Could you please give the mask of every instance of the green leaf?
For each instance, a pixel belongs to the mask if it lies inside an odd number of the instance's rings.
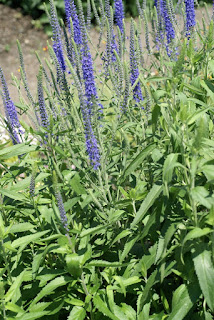
[[[214,180],[214,165],[204,165],[202,168],[202,170],[208,181],[210,181]]]
[[[112,241],[111,246],[115,243],[123,238],[128,236],[129,234],[130,236],[131,231],[129,230],[124,230],[116,236],[116,238]]]
[[[135,320],[136,318],[136,312],[131,306],[126,304],[127,303],[121,303],[121,309],[125,314],[127,316],[129,320]]]
[[[195,248],[193,254],[193,260],[196,273],[199,281],[200,287],[202,291],[208,305],[213,312],[214,310],[214,267],[212,262],[211,253],[203,244],[199,243]]]
[[[137,243],[138,239],[139,241],[140,235],[135,236],[137,237],[131,237],[131,239],[128,239],[124,247],[124,249],[122,253],[120,258],[120,262],[122,263],[124,259],[125,259],[132,248],[134,245],[136,241]]]
[[[0,189],[0,194],[1,194],[10,198],[14,200],[23,201],[27,201],[27,199],[22,193],[14,192],[16,191],[11,191],[7,189]]]
[[[24,245],[26,246],[27,245],[31,242],[39,239],[44,235],[50,231],[48,230],[44,231],[38,232],[37,233],[21,237],[20,237],[12,242],[12,244],[11,244],[13,248],[16,248],[21,246]]]
[[[66,319],[69,320],[84,320],[86,315],[86,312],[84,308],[79,306],[75,306],[70,313],[68,318]]]
[[[81,181],[80,177],[78,173],[76,173],[74,177],[69,181],[71,182],[69,182],[72,188],[78,195],[87,194],[87,193],[85,189],[81,183],[80,181]]]
[[[202,186],[198,186],[194,188],[191,191],[192,198],[197,202],[209,209],[211,208],[212,204],[210,200],[212,200],[207,196],[209,196],[209,192],[205,189],[206,188]]]
[[[12,191],[22,191],[28,189],[29,189],[31,178],[32,177],[28,177],[19,181],[14,185],[11,186],[9,190]],[[36,184],[41,181],[45,179],[47,177],[51,175],[47,173],[41,173],[36,177],[35,181],[35,185]]]
[[[133,228],[136,224],[140,222],[147,213],[149,209],[154,203],[155,201],[159,196],[162,190],[162,185],[158,185],[154,184],[152,188],[147,195],[140,208],[136,214],[136,216],[131,224],[131,228]]]
[[[17,320],[35,320],[39,319],[45,315],[49,314],[49,312],[47,311],[42,311],[38,312],[31,312],[15,318]]]
[[[184,284],[181,285],[181,286],[177,288],[175,292],[173,294],[172,307],[172,311],[167,319],[168,320],[181,320],[185,318],[185,317],[193,306],[195,306],[195,304],[200,295],[200,289],[197,284],[192,284],[188,285],[188,287]]]
[[[177,163],[178,154],[175,154],[173,153],[168,155],[164,163],[163,170],[163,179],[164,183],[167,183],[171,182],[173,173],[174,167],[176,167]]]
[[[208,228],[200,229],[202,228],[195,227],[193,230],[189,231],[187,235],[185,237],[183,241],[183,245],[184,245],[186,241],[193,239],[199,238],[203,236],[208,234],[213,231],[212,229]]]
[[[98,267],[122,267],[127,265],[127,263],[124,263],[124,264],[120,262],[110,262],[102,260],[93,260],[86,264],[87,267],[93,266]]]
[[[156,145],[154,144],[148,146],[137,155],[135,159],[131,162],[125,170],[122,177],[121,176],[122,181],[130,174],[134,172],[141,163],[142,165],[143,160],[154,150]]]
[[[207,104],[206,104],[202,101],[198,99],[191,97],[186,100],[191,101],[204,107],[207,108]]]
[[[93,299],[94,304],[97,309],[104,315],[108,317],[113,320],[122,320],[120,319],[113,314],[109,309],[109,308],[105,303],[100,297],[101,296],[96,295]]]
[[[5,305],[5,309],[8,310],[12,311],[13,312],[20,313],[24,313],[24,310],[19,306],[13,303],[9,302]]]
[[[5,302],[9,302],[16,303],[17,300],[21,297],[20,288],[23,281],[25,281],[25,276],[29,277],[29,276],[31,273],[25,269],[25,270],[18,275],[14,280],[13,278],[13,282],[6,294],[4,298],[4,299]]]
[[[31,230],[35,227],[34,225],[28,222],[24,223],[14,224],[9,230],[10,233],[16,233],[23,232]]]
[[[40,300],[44,297],[49,295],[53,293],[57,288],[64,286],[70,281],[70,278],[68,277],[61,276],[57,278],[56,278],[47,284],[39,293],[35,298],[31,304],[29,308],[29,310]]]
[[[105,231],[107,226],[108,225],[99,225],[99,226],[91,228],[89,228],[87,229],[82,231],[80,235],[81,238],[85,237],[92,234],[94,235],[98,233],[97,232],[102,230]]]
[[[79,277],[81,277],[80,276],[82,272],[81,262],[83,257],[78,255],[77,253],[74,253],[66,255],[66,265],[69,273],[74,276],[75,279]]]
[[[204,113],[205,113],[210,109],[212,108],[208,107],[202,110],[200,110],[196,112],[187,119],[187,124],[190,125],[196,122],[196,120],[201,118],[201,115],[202,117]]]
[[[116,281],[120,282],[120,280],[122,281],[124,286],[126,287],[137,283],[141,282],[141,280],[138,276],[134,276],[127,278],[127,279],[120,276],[115,276],[113,277]]]
[[[34,145],[28,146],[30,145],[26,145],[23,143],[24,144],[19,144],[9,147],[5,148],[2,150],[0,150],[0,160],[4,160],[17,156],[29,153],[30,152],[37,150],[39,150],[39,147]]]
[[[201,96],[205,95],[204,91],[199,89],[199,88],[196,87],[192,85],[185,83],[183,83],[184,86],[190,90],[190,91],[199,95],[203,95]]]
[[[148,296],[151,291],[152,288],[154,284],[158,282],[159,276],[158,272],[156,269],[150,276],[147,281],[142,294],[140,299],[138,303],[139,303],[139,309],[141,310],[147,300]]]

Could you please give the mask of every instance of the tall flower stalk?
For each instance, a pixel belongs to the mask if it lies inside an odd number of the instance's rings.
[[[66,66],[63,53],[63,47],[61,37],[60,27],[59,24],[56,11],[53,0],[50,0],[50,21],[52,29],[53,35],[53,48],[58,61],[61,72],[63,72],[64,73],[66,69]],[[58,69],[58,79],[60,74],[59,70]]]
[[[135,46],[135,31],[134,24],[133,20],[131,20],[130,37],[130,73],[131,73],[130,77],[131,85],[133,86],[138,78],[139,76],[138,62],[137,61]],[[133,96],[135,101],[138,102],[142,101],[143,99],[142,92],[140,84],[140,82],[138,81],[133,91]]]
[[[108,77],[109,76],[108,67],[115,63],[117,59],[116,58],[114,51],[118,52],[117,44],[116,41],[116,37],[114,32],[113,17],[112,10],[110,6],[109,0],[105,0],[105,10],[106,14],[107,30],[107,38],[106,49],[102,59],[104,62],[104,64],[106,72],[106,77]]]
[[[115,20],[116,24],[119,28],[122,34],[124,33],[123,18],[124,20],[124,12],[123,1],[121,0],[116,0],[115,3]]]
[[[21,129],[21,126],[19,121],[17,112],[14,104],[12,100],[11,99],[8,88],[3,72],[2,68],[0,66],[0,77],[3,90],[2,96],[3,100],[4,107],[5,109],[5,113],[11,137],[13,144],[15,144],[20,143],[20,139],[18,135],[18,131],[19,133],[23,133]]]
[[[65,9],[67,25],[71,34],[71,21],[72,19],[74,38],[74,40],[77,45],[81,45],[82,43],[82,37],[81,30],[80,26],[79,19],[74,1],[72,0],[64,0],[65,4]]]
[[[57,201],[57,205],[59,210],[61,222],[63,227],[66,232],[66,235],[70,234],[69,233],[68,221],[67,218],[66,213],[63,202],[62,196],[58,185],[57,178],[55,171],[53,171],[53,185],[55,196]]]
[[[184,0],[185,5],[186,19],[186,34],[187,38],[190,38],[191,32],[196,24],[195,16],[194,1],[195,0]]]
[[[38,96],[39,107],[41,123],[44,128],[48,128],[49,126],[49,122],[48,115],[46,109],[44,97],[42,82],[42,67],[40,67],[40,69],[37,79],[38,77],[38,84],[37,88]]]
[[[156,39],[158,47],[161,43],[165,46],[167,53],[168,56],[172,56],[171,55],[173,51],[172,47],[173,47],[172,43],[175,38],[175,32],[172,19],[172,14],[170,11],[169,5],[167,1],[165,0],[155,0],[155,4],[157,15],[158,22],[157,26],[158,30],[157,31],[158,36]],[[175,50],[176,52],[176,48],[174,48]]]

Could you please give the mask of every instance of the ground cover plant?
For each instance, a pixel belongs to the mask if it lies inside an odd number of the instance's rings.
[[[169,1],[156,1],[151,11],[137,1],[139,16],[137,20],[130,19],[130,30],[126,30],[123,18],[123,3],[117,0],[112,8],[108,0],[99,2],[99,7],[90,2],[100,30],[97,41],[90,38],[90,9],[84,17],[81,1],[65,0],[66,26],[58,20],[54,2],[50,0],[50,8],[47,12],[53,32],[53,41],[48,45],[49,59],[40,62],[38,73],[38,91],[36,97],[30,92],[20,42],[18,46],[20,61],[20,80],[13,76],[13,80],[20,94],[20,101],[13,103],[4,76],[4,72],[0,67],[1,91],[5,112],[1,117],[3,126],[7,131],[6,141],[1,140],[0,151],[0,288],[1,318],[5,320],[62,319],[167,320],[197,319],[212,320],[214,313],[214,199],[213,192],[214,170],[214,102],[213,21],[211,16],[205,16],[201,22],[195,20],[194,0],[181,1],[175,6]],[[105,51],[100,49],[102,43],[106,44]],[[145,49],[142,44],[141,39],[145,39]]]

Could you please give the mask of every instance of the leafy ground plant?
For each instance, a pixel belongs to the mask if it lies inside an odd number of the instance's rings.
[[[40,65],[38,72],[38,91],[36,97],[30,92],[21,47],[18,42],[21,79],[13,78],[19,90],[22,86],[26,91],[26,98],[20,93],[20,103],[13,103],[1,68],[0,73],[5,114],[2,118],[2,126],[7,130],[10,140],[2,141],[0,148],[0,251],[0,285],[1,317],[5,320],[59,319],[76,320],[92,319],[135,320],[170,320],[195,319],[212,320],[214,313],[214,230],[214,198],[213,194],[214,164],[213,121],[214,107],[213,20],[208,16],[200,25],[195,19],[195,10],[193,1],[180,2],[175,8],[171,1],[157,1],[151,11],[137,2],[139,17],[137,21],[131,20],[129,33],[124,26],[122,1],[116,1],[113,8],[107,0],[96,5],[93,0],[90,4],[99,26],[98,42],[90,38],[90,9],[84,17],[81,1],[65,1],[67,26],[58,20],[53,0],[47,13],[53,32],[53,43],[48,45],[50,59],[43,62],[37,54]],[[145,33],[145,48],[141,45],[143,24]],[[28,116],[28,123],[22,121],[22,113]],[[100,48],[103,41],[106,47],[102,53]]]

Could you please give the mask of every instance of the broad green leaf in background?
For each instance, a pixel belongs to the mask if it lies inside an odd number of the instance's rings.
[[[140,310],[142,309],[144,305],[148,298],[150,292],[153,285],[158,282],[159,274],[157,268],[150,276],[147,281],[142,293],[141,297],[138,303],[139,309]]]
[[[5,148],[2,150],[0,150],[0,160],[4,160],[17,156],[29,153],[30,152],[37,150],[39,150],[39,147],[34,145],[32,145],[30,146],[23,143],[24,144],[20,144],[12,146]]]
[[[12,284],[6,294],[3,301],[8,302],[16,303],[17,301],[21,296],[20,288],[23,282],[26,278],[26,274],[28,279],[31,274],[31,273],[25,269],[15,278],[14,279]],[[28,280],[30,280],[29,278]]]
[[[194,188],[191,191],[192,198],[197,202],[209,209],[210,209],[213,203],[213,199],[209,197],[209,193],[207,189],[204,189],[206,188],[202,186],[198,186]]]
[[[24,194],[13,191],[11,191],[8,189],[4,189],[0,188],[0,194],[8,197],[14,200],[23,201],[27,202],[27,199]]]
[[[32,302],[29,307],[29,310],[40,300],[44,297],[49,295],[53,293],[56,289],[65,285],[71,280],[71,278],[62,276],[56,278],[50,282],[43,288],[42,289],[37,295]]]
[[[193,258],[195,270],[197,275],[200,286],[206,301],[211,310],[214,311],[214,265],[212,261],[211,254],[211,250],[210,252],[206,246],[202,243],[198,243],[195,247],[193,253]]]
[[[79,306],[74,306],[67,319],[68,320],[84,320],[86,315],[86,312],[84,308]]]
[[[9,232],[12,233],[16,233],[23,232],[31,230],[35,228],[35,225],[32,224],[28,222],[24,222],[22,223],[14,224],[10,229],[9,227]]]
[[[171,182],[174,168],[176,167],[177,163],[178,154],[176,154],[172,153],[167,156],[165,162],[164,161],[163,172],[163,181],[164,183],[168,183]]]
[[[125,170],[123,176],[120,178],[123,180],[130,174],[134,172],[147,156],[151,153],[153,149],[155,149],[156,144],[153,144],[148,146],[138,154],[135,158],[128,166]]]
[[[13,241],[11,245],[12,245],[13,248],[16,248],[22,246],[20,245],[25,245],[25,246],[29,244],[30,242],[35,241],[39,239],[44,235],[50,231],[48,230],[44,231],[38,232],[37,233],[20,237]]]
[[[121,320],[110,311],[108,306],[106,304],[100,297],[101,296],[96,295],[95,297],[94,295],[93,301],[95,306],[102,314],[106,316],[110,319],[115,320]]]
[[[16,317],[15,319],[18,320],[36,320],[42,318],[44,316],[49,314],[49,312],[47,311],[42,311],[36,312],[37,311],[33,312],[27,313],[19,317]],[[9,320],[14,320],[14,318],[14,317],[12,318],[6,318]]]
[[[191,309],[192,307],[196,306],[195,304],[200,295],[200,289],[197,284],[192,284],[188,285],[188,288],[185,284],[181,284],[176,290],[173,294],[172,305],[172,310],[167,320],[181,320],[185,318],[185,317]]]
[[[136,318],[136,311],[129,305],[125,303],[121,303],[121,309],[125,314],[128,318],[128,320],[135,320]]]
[[[211,107],[208,107],[202,110],[200,110],[196,112],[187,119],[187,124],[190,125],[196,122],[196,120],[201,118],[210,108]]]
[[[162,190],[162,185],[157,185],[155,183],[147,195],[145,199],[141,205],[139,210],[137,211],[136,216],[131,224],[131,228],[133,228],[136,224],[140,222],[147,213],[149,209],[154,203],[155,201],[159,196]]]
[[[86,266],[88,267],[92,266],[99,267],[122,267],[127,265],[127,263],[123,263],[114,261],[112,262],[101,260],[93,260],[89,262]]]
[[[89,235],[94,235],[98,233],[98,232],[100,233],[101,231],[105,231],[107,226],[108,225],[99,225],[99,226],[91,228],[88,228],[82,231],[80,235],[81,238],[85,237]]]
[[[82,183],[81,184],[81,180],[80,177],[78,173],[76,173],[74,177],[69,181],[71,182],[69,182],[72,188],[76,193],[78,195],[86,194],[87,193]]]
[[[198,238],[206,235],[212,232],[213,230],[209,228],[205,228],[203,229],[196,227],[195,228],[188,232],[188,233],[185,237],[183,241],[183,245],[189,240]]]

